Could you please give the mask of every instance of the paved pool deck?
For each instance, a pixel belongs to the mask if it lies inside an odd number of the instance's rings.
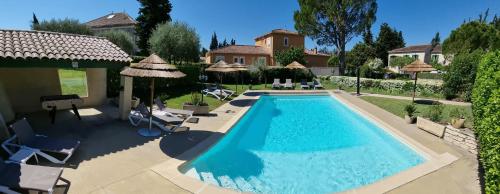
[[[193,130],[187,134],[165,134],[156,138],[147,138],[136,135],[137,127],[133,127],[127,122],[108,118],[108,110],[94,109],[90,108],[81,110],[84,123],[76,121],[71,114],[57,115],[66,118],[56,121],[56,125],[49,125],[45,114],[33,117],[35,126],[42,129],[53,128],[45,133],[49,135],[65,134],[64,137],[73,137],[82,140],[82,145],[65,167],[63,176],[72,182],[68,193],[208,193],[236,193],[233,191],[206,184],[199,181],[193,182],[191,178],[184,175],[178,176],[173,180],[169,180],[165,175],[169,173],[169,168],[188,161],[201,153],[219,140],[232,125],[255,102],[259,95],[269,92],[292,93],[300,92],[304,93],[315,92],[298,90],[290,91],[250,91],[221,106],[213,111],[210,116],[201,116],[197,124],[184,123]],[[404,122],[404,120],[388,112],[357,97],[343,92],[335,92],[336,96],[373,115],[385,123],[438,154],[449,153],[459,158],[453,163],[389,191],[388,193],[450,193],[459,194],[480,193],[477,163],[475,156],[430,134]],[[197,183],[199,190],[190,190],[185,187],[191,187]],[[62,189],[55,193],[63,193]]]

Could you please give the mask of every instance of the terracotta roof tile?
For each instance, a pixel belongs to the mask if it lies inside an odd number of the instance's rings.
[[[218,54],[253,54],[266,55],[270,55],[271,53],[272,52],[268,49],[260,46],[248,45],[230,45],[225,47],[210,51],[209,52],[209,53]]]
[[[428,50],[432,49],[432,45],[428,44],[424,44],[426,45],[416,45],[400,48],[395,49],[388,52],[389,53],[412,53],[421,52],[425,52]],[[437,45],[432,51],[432,53],[438,54],[436,53],[442,53],[442,50],[441,45]]]
[[[261,39],[268,36],[268,35],[275,34],[282,34],[297,35],[301,35],[297,32],[291,31],[283,29],[276,29],[272,30],[272,31],[258,37],[254,39],[256,40]]]
[[[14,59],[21,58],[25,59],[30,58],[42,59],[40,58],[54,59],[90,60],[98,61],[97,60],[115,61],[118,62],[130,62],[131,58],[117,46],[112,43],[105,38],[62,33],[39,31],[5,30],[0,29],[0,58],[7,58],[9,57]]]
[[[135,25],[137,22],[126,13],[122,12],[123,13],[111,13],[88,22],[85,24],[92,28],[108,27],[119,26],[124,26]]]

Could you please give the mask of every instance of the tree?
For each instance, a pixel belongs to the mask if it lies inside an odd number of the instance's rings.
[[[203,57],[205,57],[207,52],[209,51],[204,47],[201,49],[200,55]]]
[[[236,41],[233,39],[231,39],[230,44],[232,45],[236,45]]]
[[[402,67],[411,63],[416,60],[411,57],[407,56],[400,57],[396,56],[396,57],[390,59],[389,64],[389,66],[394,67]]]
[[[39,22],[34,12],[33,15],[33,19],[31,23],[32,23],[31,26],[32,30],[33,28],[34,30],[35,26],[39,25]]]
[[[130,55],[134,54],[135,49],[136,47],[132,36],[128,33],[124,31],[116,30],[110,30],[108,31],[102,32],[97,35],[103,37],[104,37],[119,47],[124,51]]]
[[[368,59],[376,57],[374,48],[364,43],[357,43],[351,50],[347,55],[346,60],[347,66],[347,70],[350,75],[354,75],[356,72],[357,68],[358,68],[364,64]]]
[[[224,47],[229,45],[226,39],[224,39],[222,43],[222,47]]]
[[[219,43],[218,42],[216,33],[214,32],[212,36],[211,41],[209,48],[211,50],[217,49],[219,47]]]
[[[375,15],[377,8],[377,4],[375,0],[359,0],[355,1],[345,0],[326,0],[322,1],[312,0],[299,0],[299,4],[300,10],[294,12],[295,28],[302,34],[307,35],[316,40],[319,45],[334,46],[339,50],[339,58],[340,64],[339,69],[341,74],[344,74],[344,69],[346,66],[346,56],[345,45],[354,37],[361,34],[366,27],[372,24],[375,20]]]
[[[402,33],[401,31],[398,32],[397,30],[390,27],[387,23],[383,23],[380,28],[380,31],[376,41],[375,46],[376,57],[381,59],[384,61],[384,65],[387,66],[388,64],[388,51],[398,48],[401,48],[405,46],[405,44]]]
[[[363,39],[364,43],[370,46],[373,46],[374,42],[373,44],[373,36],[371,32],[370,28],[367,28],[363,33]]]
[[[473,21],[466,23],[462,24],[458,29],[453,30],[448,38],[444,40],[443,45],[443,53],[448,56],[463,52],[465,53],[469,53],[477,49],[490,50],[500,49],[500,30],[496,28],[493,24],[490,24],[478,21]]]
[[[161,57],[167,60],[172,63],[182,63],[182,61],[198,61],[200,52],[200,42],[198,34],[196,34],[195,30],[186,24],[182,22],[167,22],[169,23],[160,24],[153,32],[149,41],[151,51],[157,54]]]
[[[473,87],[476,75],[477,63],[478,65],[480,61],[483,53],[483,51],[479,49],[471,53],[460,53],[454,56],[454,58],[449,67],[447,72],[443,76],[443,92],[446,99],[452,99],[461,95],[464,101],[471,101],[471,94]]]
[[[172,9],[172,6],[169,0],[138,0],[142,7],[139,10],[139,15],[137,18],[136,32],[139,38],[137,44],[142,54],[146,54],[148,50],[148,42],[152,32],[156,27],[159,24],[171,21],[170,13]]]
[[[440,44],[440,37],[439,32],[437,32],[434,37],[431,41],[432,48],[433,48],[439,44]]]
[[[336,54],[332,54],[328,60],[327,62],[328,66],[333,67],[338,67],[340,65],[339,58]]]
[[[295,47],[291,47],[291,48],[281,51],[277,52],[275,57],[277,62],[283,66],[285,66],[293,62],[294,61],[296,61],[304,65],[306,64],[304,50],[303,48]]]
[[[58,32],[76,34],[88,35],[92,35],[93,33],[89,27],[84,24],[83,24],[78,21],[79,20],[67,18],[63,20],[59,19],[52,19],[48,21],[44,20],[37,25],[32,25],[32,30],[49,31],[54,32]]]

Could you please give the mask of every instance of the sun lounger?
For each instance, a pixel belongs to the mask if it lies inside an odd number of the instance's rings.
[[[291,89],[293,88],[293,84],[291,80],[292,79],[286,79],[286,81],[283,85],[284,88]]]
[[[272,82],[272,87],[273,89],[277,89],[281,88],[282,84],[280,83],[280,79],[276,79],[275,77],[273,84]]]
[[[228,93],[223,90],[222,91],[218,89],[213,89],[209,88],[201,91],[202,94],[206,95],[210,95],[218,99],[219,100],[224,100],[232,95]]]
[[[132,110],[130,114],[129,115],[129,119],[130,123],[134,126],[138,126],[143,122],[148,123],[149,121],[149,117],[152,116],[152,125],[153,124],[163,130],[170,133],[175,132],[189,131],[189,127],[183,127],[179,126],[184,122],[184,119],[167,115],[155,114],[151,115],[144,103],[142,103],[135,109],[137,110]]]
[[[320,81],[316,79],[313,80],[314,88],[315,89],[323,89],[323,87]]]
[[[167,115],[180,117],[187,118],[192,116],[194,112],[195,111],[184,110],[169,108],[159,99],[161,98],[156,98],[154,101],[155,103],[158,108],[157,110],[153,110],[153,114],[157,114],[154,112],[158,112],[160,114],[167,114]]]
[[[301,86],[300,84],[301,88],[302,89],[309,89],[310,88],[306,80],[304,79],[301,80]]]
[[[24,164],[13,163],[9,162],[4,162],[0,157],[0,193],[18,193],[18,191],[27,192],[32,191],[45,192],[50,194],[54,192],[54,189],[59,180],[65,183],[66,187],[70,185],[69,181],[61,177],[62,171],[63,173],[63,168],[48,167]]]
[[[80,142],[76,140],[70,139],[55,138],[36,134],[34,132],[27,120],[23,118],[10,126],[16,134],[5,141],[2,146],[11,156],[19,149],[29,149],[36,153],[36,155],[40,156],[54,163],[60,164],[64,164],[71,157],[78,146],[79,146]],[[62,160],[57,158],[53,156],[54,154],[61,155],[66,155]]]

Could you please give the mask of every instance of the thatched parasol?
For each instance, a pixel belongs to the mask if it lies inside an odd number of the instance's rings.
[[[174,66],[166,63],[165,61],[155,54],[151,54],[150,56],[142,60],[138,63],[134,63],[120,72],[121,75],[133,77],[147,77],[151,78],[150,87],[150,106],[149,125],[148,129],[141,128],[138,132],[143,136],[158,136],[161,132],[158,130],[152,130],[152,109],[153,105],[154,93],[154,78],[180,78],[185,76],[185,74],[181,72]]]
[[[403,67],[401,70],[405,72],[411,72],[415,73],[415,81],[414,85],[413,96],[412,101],[414,102],[415,95],[416,91],[417,79],[419,71],[420,72],[428,72],[436,70],[432,66],[421,61],[417,59],[413,62]]]
[[[294,73],[294,88],[295,86],[295,76],[296,78],[295,71],[298,70],[302,70],[307,69],[307,68],[298,62],[297,61],[293,61],[293,62],[286,66],[285,67],[285,68],[293,70],[295,70]]]
[[[221,96],[222,94],[222,73],[234,72],[238,72],[239,70],[231,65],[227,64],[225,61],[221,60],[216,63],[205,69],[205,71],[218,72],[221,86],[220,90]]]

